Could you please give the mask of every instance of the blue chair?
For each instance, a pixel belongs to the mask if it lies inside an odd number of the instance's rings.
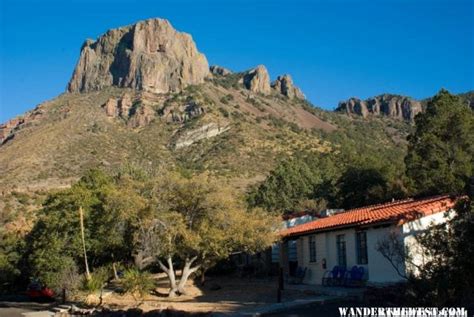
[[[345,266],[339,266],[339,273],[336,277],[333,283],[334,286],[340,286],[344,285],[345,280],[346,276],[347,270]]]
[[[363,285],[365,281],[363,280],[365,273],[365,271],[364,267],[353,266],[350,271],[347,272],[344,282],[344,285],[348,287],[354,287],[361,286]]]

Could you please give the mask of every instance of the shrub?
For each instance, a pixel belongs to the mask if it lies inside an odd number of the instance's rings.
[[[141,271],[137,269],[129,269],[125,271],[123,279],[121,280],[123,289],[125,293],[129,293],[136,299],[135,295],[139,295],[140,298],[142,298],[154,288],[154,282],[152,277],[150,273],[145,271]]]
[[[110,271],[108,268],[104,267],[99,267],[101,268],[96,269],[91,275],[90,279],[84,279],[83,286],[83,290],[84,290],[88,293],[94,293],[100,291],[108,280],[109,280],[110,276]]]

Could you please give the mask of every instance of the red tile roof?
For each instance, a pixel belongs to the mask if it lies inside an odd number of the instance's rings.
[[[280,231],[281,237],[287,237],[296,236],[316,231],[320,231],[342,227],[362,225],[384,222],[394,222],[400,224],[422,216],[430,215],[435,213],[447,211],[455,205],[456,199],[449,196],[438,196],[418,200],[410,199],[348,210],[344,212],[331,216],[319,219]]]

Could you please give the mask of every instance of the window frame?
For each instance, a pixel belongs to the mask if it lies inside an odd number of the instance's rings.
[[[361,231],[356,231],[356,256],[357,264],[360,265],[367,265],[368,263],[368,256],[367,235],[367,231],[365,230],[359,230]]]
[[[340,235],[336,235],[336,239],[337,257],[337,262],[339,266],[342,266],[347,267],[347,250],[346,245],[345,234],[338,234]]]

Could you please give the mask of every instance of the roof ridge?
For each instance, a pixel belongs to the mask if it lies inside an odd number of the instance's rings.
[[[414,198],[410,197],[405,199],[387,202],[369,205],[367,206],[360,207],[349,209],[343,212],[344,213],[361,210],[364,209],[374,209],[391,205],[395,205],[409,202],[416,201]]]
[[[399,200],[376,204],[360,207],[349,209],[340,214],[365,209],[377,210],[383,207],[392,206],[413,202],[416,203],[425,203],[428,201],[433,200],[433,201],[451,197],[450,196],[446,194],[444,195],[438,195],[417,199],[411,197]]]
[[[315,219],[309,222],[283,230],[283,236],[298,234],[315,230],[359,223],[362,224],[367,224],[392,218],[402,218],[412,211],[418,210],[425,215],[440,211],[443,207],[451,208],[459,197],[448,195],[437,195],[418,199],[410,198],[402,200],[363,207],[353,209],[327,217]],[[446,203],[442,204],[443,200]]]
[[[433,202],[439,200],[446,199],[444,198],[449,198],[449,195],[435,195],[437,196],[432,196],[424,198],[418,199],[410,198],[403,200],[377,205],[371,207],[372,209],[370,210],[378,210],[384,207],[393,206],[395,206],[408,203],[420,204],[424,204],[428,202]]]

